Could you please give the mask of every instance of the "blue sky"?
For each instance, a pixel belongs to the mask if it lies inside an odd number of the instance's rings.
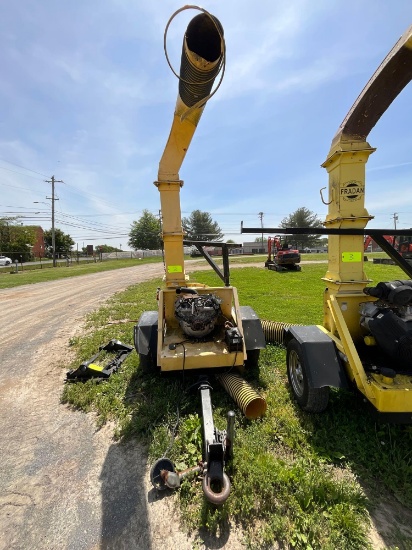
[[[159,193],[153,184],[172,121],[178,83],[165,61],[162,36],[168,19],[183,3],[172,1],[93,0],[65,2],[58,0],[21,0],[0,6],[0,107],[0,216],[19,213],[24,224],[38,223],[50,229],[50,185],[44,181],[53,175],[64,183],[57,183],[56,224],[80,245],[108,243],[126,249],[131,222],[140,218],[143,208],[157,214],[160,206]],[[227,52],[226,72],[222,85],[206,107],[179,175],[185,181],[181,193],[182,216],[188,216],[195,209],[210,212],[225,234],[239,243],[255,237],[240,234],[240,222],[249,227],[260,225],[259,212],[263,212],[264,227],[277,227],[282,219],[303,205],[324,218],[327,210],[320,200],[319,188],[327,186],[327,172],[319,166],[325,160],[333,136],[353,102],[389,50],[412,23],[412,4],[410,0],[360,0],[351,3],[332,0],[271,0],[253,1],[213,0],[202,5],[219,18],[224,28]],[[366,208],[375,218],[368,227],[393,227],[396,212],[400,229],[412,227],[412,84],[403,91],[369,135],[369,143],[377,149],[367,163]],[[168,46],[171,59],[178,71],[183,35],[189,20],[199,12],[185,11],[174,20],[169,31]]]

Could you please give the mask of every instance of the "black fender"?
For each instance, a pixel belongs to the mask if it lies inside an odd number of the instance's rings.
[[[251,306],[239,306],[243,329],[243,333],[246,349],[248,351],[259,349],[264,349],[266,346],[265,338],[260,319]]]
[[[319,388],[327,386],[342,388],[350,388],[345,369],[334,342],[331,338],[316,325],[302,326],[294,325],[287,328],[285,331],[284,343],[286,347],[293,338],[300,344],[310,385],[314,388]]]
[[[156,356],[157,348],[158,313],[157,311],[146,311],[143,312],[134,328],[134,345],[138,354],[146,356],[150,354],[154,357]]]

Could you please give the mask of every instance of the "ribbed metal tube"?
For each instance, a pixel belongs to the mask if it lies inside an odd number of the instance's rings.
[[[255,419],[264,415],[266,411],[267,405],[265,399],[260,396],[244,379],[237,374],[225,373],[226,374],[217,375],[217,378],[222,385],[238,405],[248,419]]]
[[[263,320],[261,322],[265,338],[266,343],[281,345],[285,344],[284,343],[285,333],[286,329],[293,325],[287,323]]]
[[[219,33],[223,36],[223,29],[219,21],[213,16],[213,20],[207,15],[203,13],[192,19],[188,26],[184,39],[181,60],[179,90],[179,94],[183,102],[187,107],[191,107],[209,95],[211,91],[214,81],[219,71],[221,66],[220,62],[223,54],[221,37]]]

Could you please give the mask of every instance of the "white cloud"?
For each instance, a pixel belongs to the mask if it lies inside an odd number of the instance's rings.
[[[98,7],[88,3],[56,3],[50,0],[29,0],[7,4],[0,19],[0,46],[2,50],[0,92],[2,107],[0,158],[67,181],[68,186],[59,189],[62,212],[89,212],[97,215],[159,208],[159,194],[152,184],[170,127],[178,86],[163,57],[163,32],[170,15],[182,5],[174,0],[158,2],[133,2],[129,0],[101,0]],[[183,210],[199,209],[226,213],[221,220],[229,230],[241,225],[236,213],[267,211],[265,222],[272,224],[302,205],[323,214],[318,192],[328,179],[319,166],[341,119],[383,57],[403,31],[407,0],[381,5],[379,11],[372,0],[356,4],[301,0],[248,2],[211,0],[206,7],[223,22],[227,46],[227,71],[222,85],[206,110],[181,171],[187,182],[182,193]],[[409,166],[407,128],[396,127],[396,140],[385,120],[374,132],[373,141],[391,150],[376,167],[373,159],[369,172],[390,178],[393,171]],[[3,170],[0,181],[34,190],[26,194],[12,187],[1,187],[11,204],[26,206],[46,195],[50,187],[42,181]],[[401,211],[399,204],[409,204],[407,180],[396,179],[401,194],[385,190],[385,182],[377,181],[368,207],[373,215],[383,207]],[[172,22],[167,42],[174,67],[178,68],[184,28],[195,12],[185,12]],[[81,190],[73,193],[70,184]],[[125,223],[134,218],[124,215]]]

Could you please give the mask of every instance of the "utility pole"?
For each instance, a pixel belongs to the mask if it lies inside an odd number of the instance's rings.
[[[262,243],[262,247],[264,253],[265,252],[264,247],[265,249],[264,245],[263,228],[263,218],[264,214],[263,212],[259,212],[259,215],[258,213],[261,222],[262,234],[261,239]]]
[[[397,228],[398,214],[397,212],[394,212],[393,217],[394,222],[394,226],[395,232]],[[395,236],[393,236],[393,241],[392,245],[395,249],[397,248],[396,243],[397,237]]]
[[[396,211],[393,215],[394,225],[394,227],[395,231],[397,228],[398,214]]]
[[[64,183],[63,180],[55,180],[54,174],[50,180],[44,180],[48,183],[51,183],[52,187],[52,197],[45,197],[51,201],[52,209],[52,249],[53,263],[53,267],[56,267],[56,263],[55,242],[55,206],[54,204],[56,200],[60,200],[57,198],[55,198],[55,183]]]

